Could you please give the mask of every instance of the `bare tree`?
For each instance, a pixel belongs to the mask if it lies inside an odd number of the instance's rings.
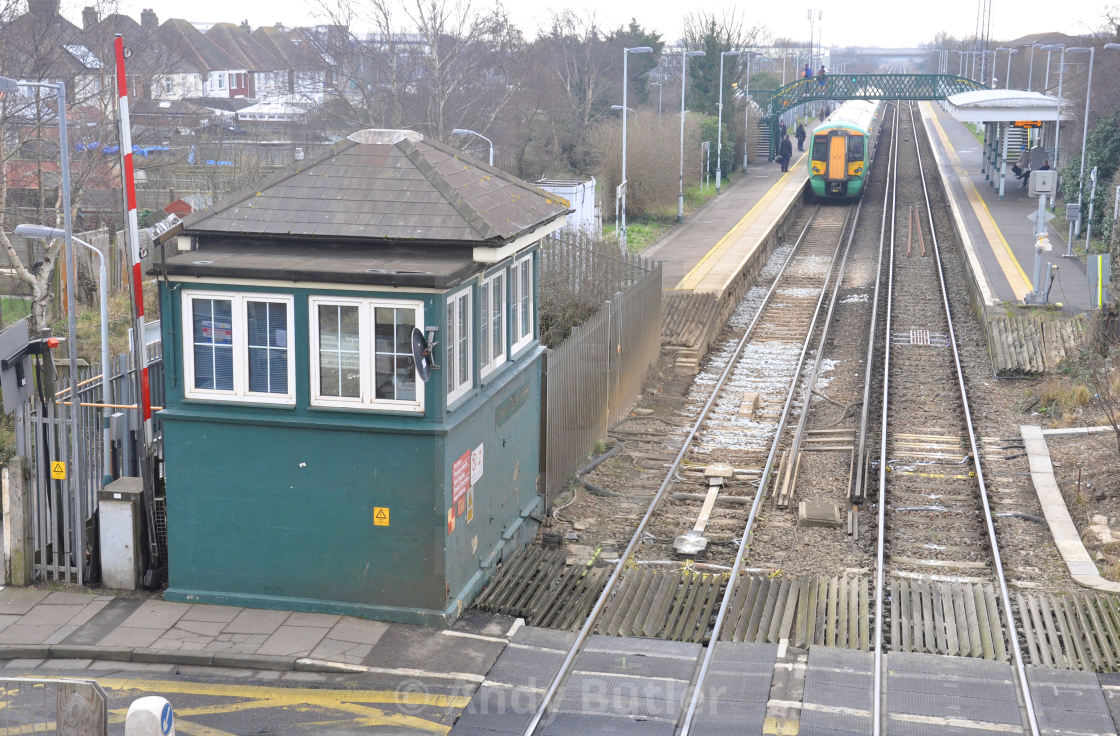
[[[9,93],[0,102],[0,247],[8,258],[16,278],[27,286],[32,295],[32,326],[43,326],[49,321],[54,273],[63,243],[59,239],[31,249],[35,256],[27,258],[18,252],[10,234],[19,222],[26,221],[59,227],[63,225],[61,170],[54,160],[59,154],[57,131],[57,101],[47,89],[31,88],[31,97]],[[112,84],[103,84],[105,67],[82,51],[74,28],[57,14],[57,8],[39,1],[27,14],[10,17],[0,30],[0,67],[19,78],[37,82],[62,80],[66,82],[68,130],[73,130],[72,152],[83,140],[100,142],[113,140],[111,120],[104,114],[112,103],[103,98],[111,94]],[[71,215],[76,215],[89,185],[108,183],[118,166],[98,149],[71,156],[70,177]],[[20,182],[33,184],[33,201],[12,202],[12,175],[18,173]]]

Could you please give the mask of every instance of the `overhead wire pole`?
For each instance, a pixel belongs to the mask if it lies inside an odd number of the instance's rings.
[[[135,381],[140,423],[137,440],[140,471],[142,481],[151,568],[155,568],[160,556],[155,526],[154,511],[155,480],[151,454],[153,434],[149,373],[145,351],[145,317],[136,200],[125,59],[126,55],[122,36],[118,34],[114,37],[115,67],[118,97],[118,121],[126,223],[125,233],[128,245],[134,323],[132,345]]]

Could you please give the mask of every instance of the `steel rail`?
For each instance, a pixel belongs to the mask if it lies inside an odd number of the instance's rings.
[[[723,625],[736,584],[740,576],[750,536],[765,494],[786,423],[801,381],[804,364],[828,289],[829,279],[835,278],[834,286],[821,340],[821,346],[827,336],[840,285],[845,271],[858,216],[862,204],[862,199],[854,208],[850,208],[841,232],[837,246],[808,329],[775,434],[737,550],[736,557],[719,606],[715,623],[702,659],[679,736],[688,736],[700,702],[702,689]],[[818,349],[809,391],[816,378],[822,357]],[[809,399],[808,395],[802,417],[807,416]],[[844,242],[844,232],[848,233],[847,243]],[[837,268],[837,258],[841,262]]]
[[[913,122],[913,104],[911,103],[911,121],[915,132],[913,136],[926,208],[930,224],[932,248],[935,255],[940,286],[948,327],[948,335],[953,357],[975,470],[995,571],[1003,603],[1005,623],[1008,629],[1009,644],[1014,654],[1016,672],[1032,736],[1039,736],[1039,731],[1012,609],[987,490],[981,465],[981,457],[971,414],[967,391],[954,330],[951,310],[933,217],[916,128]],[[888,344],[890,335],[889,330],[886,334]],[[921,123],[925,128],[924,117]],[[885,472],[882,466],[880,472]]]
[[[588,636],[620,576],[623,567],[642,538],[648,524],[670,485],[675,480],[676,472],[719,395],[720,391],[749,341],[761,316],[776,290],[787,267],[802,245],[805,237],[820,210],[819,205],[798,236],[795,246],[782,264],[781,269],[760,304],[758,310],[739,341],[725,368],[717,380],[708,399],[690,430],[639,524],[624,551],[619,557],[612,572],[554,678],[551,682],[532,718],[523,732],[524,736],[532,736],[567,676],[578,653]]]
[[[887,438],[887,424],[890,346],[890,330],[892,314],[895,214],[897,195],[897,166],[898,146],[894,145],[899,135],[900,106],[896,106],[892,142],[892,154],[891,181],[884,196],[884,202],[890,194],[891,207],[884,207],[884,225],[888,209],[891,215],[889,261],[887,276],[887,292],[885,304],[883,389],[882,398],[877,520],[876,577],[875,597],[875,643],[873,673],[872,736],[881,736],[883,613],[885,518],[886,505],[885,497]],[[869,377],[872,370],[869,362],[866,368]],[[872,344],[874,341],[874,324],[872,324]]]

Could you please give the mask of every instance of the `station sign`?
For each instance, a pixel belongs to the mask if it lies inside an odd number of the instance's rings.
[[[1015,121],[1012,123],[1012,127],[1028,129],[1033,128],[1040,128],[1042,125],[1042,121],[1032,120],[1034,121]]]

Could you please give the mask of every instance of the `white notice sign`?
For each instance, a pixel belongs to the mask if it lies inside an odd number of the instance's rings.
[[[471,451],[470,468],[470,482],[472,486],[483,476],[484,445],[481,442],[475,449]]]

